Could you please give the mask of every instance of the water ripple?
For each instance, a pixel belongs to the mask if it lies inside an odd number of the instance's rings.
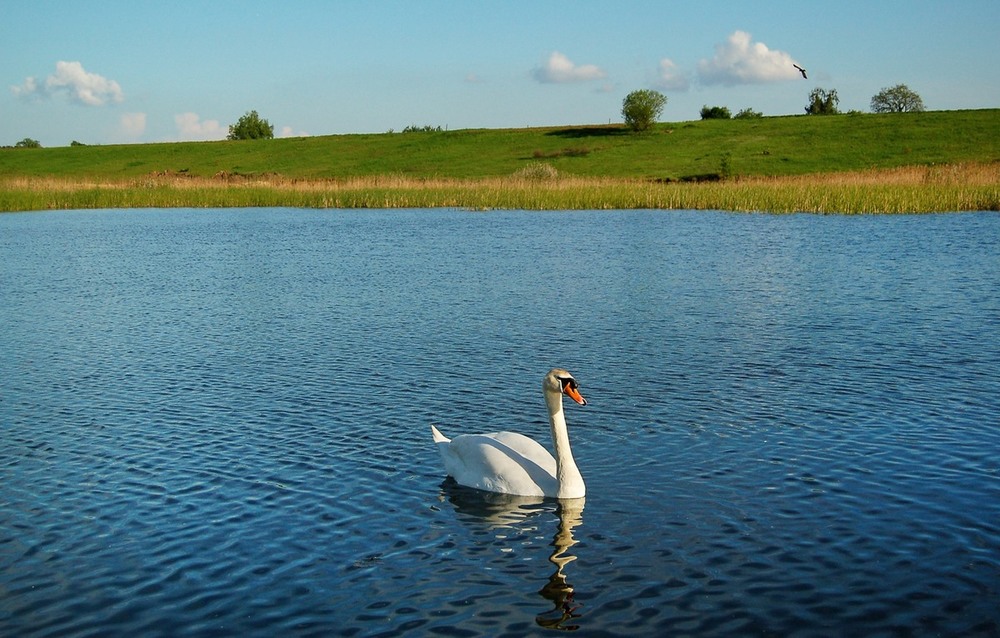
[[[1000,630],[1000,464],[1000,380],[999,221],[995,214],[868,219],[635,212],[469,214],[456,211],[261,211],[79,211],[0,217],[0,424],[0,634],[24,636],[184,635],[393,635],[524,636],[577,627],[586,635],[996,635]],[[427,425],[453,433],[511,428],[545,439],[547,427],[538,385],[542,372],[556,363],[575,371],[590,404],[567,408],[576,456],[588,482],[586,506],[492,497],[444,481]]]

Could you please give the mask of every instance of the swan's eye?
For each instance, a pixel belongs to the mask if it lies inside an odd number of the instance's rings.
[[[575,379],[569,378],[571,379],[560,379],[561,382],[564,389],[568,387],[575,390],[578,389],[578,384]]]

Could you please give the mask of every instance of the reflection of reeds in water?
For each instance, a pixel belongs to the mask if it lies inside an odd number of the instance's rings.
[[[499,209],[555,210],[566,209],[711,209],[740,211],[852,213],[897,213],[1000,209],[1000,163],[927,166],[777,178],[740,177],[714,182],[690,183],[660,183],[642,179],[590,178],[534,172],[503,177],[476,179],[415,178],[394,175],[325,180],[286,179],[278,175],[195,177],[173,174],[118,181],[86,181],[49,178],[17,178],[0,181],[0,210],[155,207],[416,208],[449,207],[478,210]]]

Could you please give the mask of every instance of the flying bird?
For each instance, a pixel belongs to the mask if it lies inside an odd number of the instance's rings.
[[[798,65],[793,63],[793,67],[795,67],[801,74],[804,79],[808,79],[807,78],[806,70]]]

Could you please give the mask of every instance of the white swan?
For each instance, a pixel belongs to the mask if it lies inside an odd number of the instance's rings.
[[[553,369],[543,379],[543,391],[549,414],[555,457],[541,445],[527,436],[511,432],[463,435],[448,440],[435,426],[431,425],[433,438],[438,447],[447,473],[461,485],[488,491],[523,496],[540,496],[564,499],[585,497],[585,484],[572,455],[562,404],[562,395],[565,394],[581,405],[587,405],[579,391],[577,382],[570,373],[562,369]]]

